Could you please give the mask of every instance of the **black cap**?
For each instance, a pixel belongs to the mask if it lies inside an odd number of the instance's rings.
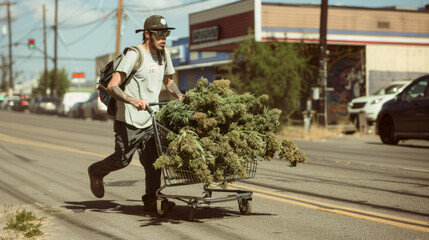
[[[176,28],[169,27],[165,18],[159,15],[152,15],[145,20],[144,25],[144,29],[137,29],[135,32],[137,33],[146,30],[161,30],[165,29],[172,30]]]

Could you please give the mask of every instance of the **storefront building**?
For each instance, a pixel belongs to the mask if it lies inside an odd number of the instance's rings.
[[[371,94],[389,82],[395,80],[413,79],[429,72],[429,5],[424,9],[407,9],[396,7],[370,8],[329,6],[328,11],[327,41],[328,47],[335,46],[354,46],[355,52],[328,60],[328,86],[327,98],[328,124],[336,124],[347,117],[347,104],[352,98]],[[302,41],[308,44],[319,44],[320,11],[320,5],[307,5],[263,3],[259,0],[246,0],[195,13],[189,15],[190,32],[189,39],[182,39],[173,43],[173,52],[180,48],[189,55],[182,53],[182,58],[173,54],[175,66],[178,74],[181,90],[185,90],[191,88],[197,79],[202,76],[212,80],[215,75],[215,67],[220,64],[228,63],[230,54],[239,43],[251,37],[258,41],[279,41],[298,42]],[[253,30],[255,34],[249,35],[249,29]]]

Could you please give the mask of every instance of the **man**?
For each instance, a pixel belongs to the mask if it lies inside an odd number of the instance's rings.
[[[146,183],[145,195],[142,196],[145,211],[156,211],[156,191],[160,186],[161,171],[154,168],[153,163],[158,157],[156,149],[152,124],[149,113],[145,110],[150,102],[157,102],[163,83],[168,91],[177,99],[181,99],[182,95],[172,78],[174,70],[170,56],[165,51],[166,39],[173,28],[169,27],[164,17],[154,14],[145,20],[144,29],[135,30],[143,33],[143,44],[138,46],[142,51],[143,63],[130,80],[126,84],[123,91],[120,86],[130,74],[139,56],[138,52],[129,49],[114,73],[107,88],[109,93],[117,100],[117,109],[114,123],[115,141],[115,152],[104,159],[89,166],[88,170],[92,193],[98,198],[102,198],[104,194],[103,178],[111,172],[125,167],[129,164],[135,151],[138,151],[140,162],[145,167]],[[169,209],[174,206],[174,202],[168,202]],[[152,110],[158,109],[155,105]]]

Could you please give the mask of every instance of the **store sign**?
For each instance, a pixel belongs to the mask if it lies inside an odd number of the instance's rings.
[[[219,39],[219,26],[211,26],[213,27],[208,27],[204,28],[196,29],[192,31],[192,42],[195,43],[205,42],[208,41],[215,40]]]
[[[81,83],[85,83],[86,79],[85,77],[85,73],[72,73],[72,78],[71,82],[75,84]]]

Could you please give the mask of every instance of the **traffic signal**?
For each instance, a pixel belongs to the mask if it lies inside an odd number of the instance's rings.
[[[30,50],[34,50],[35,48],[35,40],[33,39],[29,39],[28,42],[28,47]]]

